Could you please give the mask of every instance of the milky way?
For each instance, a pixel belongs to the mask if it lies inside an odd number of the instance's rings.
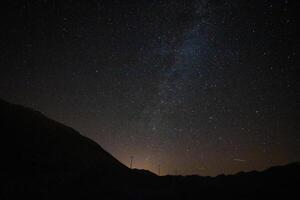
[[[192,1],[138,1],[129,3],[124,1],[46,1],[23,1],[13,2],[3,5],[6,11],[1,36],[1,49],[0,98],[35,108],[50,117],[75,128],[84,135],[93,139],[114,156],[128,166],[133,155],[133,167],[147,169],[157,173],[160,165],[161,174],[190,174],[211,175],[235,173],[242,170],[260,170],[271,166],[300,160],[299,135],[299,84],[296,71],[299,62],[297,45],[299,40],[296,30],[296,1],[210,1],[206,0]]]

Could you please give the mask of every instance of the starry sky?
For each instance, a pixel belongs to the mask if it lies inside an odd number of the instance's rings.
[[[297,81],[299,66],[299,35],[296,14],[299,9],[296,0],[233,0],[213,1],[209,0],[173,1],[146,0],[134,1],[112,0],[108,1],[94,0],[87,1],[57,0],[22,0],[16,1],[1,2],[4,16],[1,20],[0,47],[0,98],[11,102],[33,107],[50,117],[76,129],[86,136],[94,140],[128,167],[133,155],[133,167],[150,170],[157,173],[159,166],[161,174],[194,174],[214,176],[220,174],[231,174],[239,171],[260,170],[275,165],[284,164],[300,160],[300,128],[299,81]]]

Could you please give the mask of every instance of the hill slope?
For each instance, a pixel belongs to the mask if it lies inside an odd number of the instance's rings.
[[[27,195],[39,198],[49,198],[56,193],[69,195],[74,193],[76,197],[82,196],[82,197],[98,195],[116,195],[123,192],[122,187],[127,185],[121,183],[124,176],[129,174],[130,170],[104,150],[97,144],[91,140],[81,135],[71,128],[49,119],[40,113],[24,107],[7,103],[0,99],[0,112],[1,138],[0,142],[1,170],[1,193],[7,198],[16,195]],[[87,193],[86,190],[91,190],[91,193]],[[118,184],[114,183],[118,180]],[[96,186],[98,188],[93,190]]]
[[[266,198],[279,197],[286,198],[296,193],[300,187],[300,167],[299,163],[276,167],[260,172],[239,173],[235,175],[211,177],[187,176],[166,176],[160,177],[146,171],[129,169],[101,148],[98,144],[83,136],[71,128],[49,119],[37,111],[0,100],[0,126],[1,130],[0,149],[1,162],[0,173],[0,199],[22,199],[26,198],[37,199],[129,199],[195,199],[204,198],[217,199],[221,198],[242,199]]]

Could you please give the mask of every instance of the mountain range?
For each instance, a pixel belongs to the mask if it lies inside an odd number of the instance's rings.
[[[227,198],[233,199],[276,198],[280,197],[285,199],[297,194],[300,187],[300,163],[293,163],[283,166],[275,166],[260,172],[255,171],[249,172],[241,172],[234,175],[221,175],[214,177],[190,176],[158,176],[151,172],[144,170],[130,169],[124,165],[103,149],[100,145],[71,128],[46,117],[41,113],[32,109],[0,100],[0,126],[1,130],[0,149],[0,199],[6,200],[11,199],[124,199],[128,200],[149,199],[201,199],[208,198],[212,199]]]

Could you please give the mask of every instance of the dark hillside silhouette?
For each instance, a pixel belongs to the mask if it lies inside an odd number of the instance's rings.
[[[104,150],[96,143],[80,134],[71,128],[49,119],[40,113],[25,107],[8,103],[0,99],[0,124],[1,135],[0,144],[1,148],[0,189],[0,199],[130,199],[196,199],[211,198],[252,199],[264,197],[269,199],[280,196],[286,199],[296,194],[300,187],[300,163],[295,163],[284,166],[274,167],[262,172],[239,173],[235,175],[211,177],[189,176],[159,176],[144,170],[129,169]]]

